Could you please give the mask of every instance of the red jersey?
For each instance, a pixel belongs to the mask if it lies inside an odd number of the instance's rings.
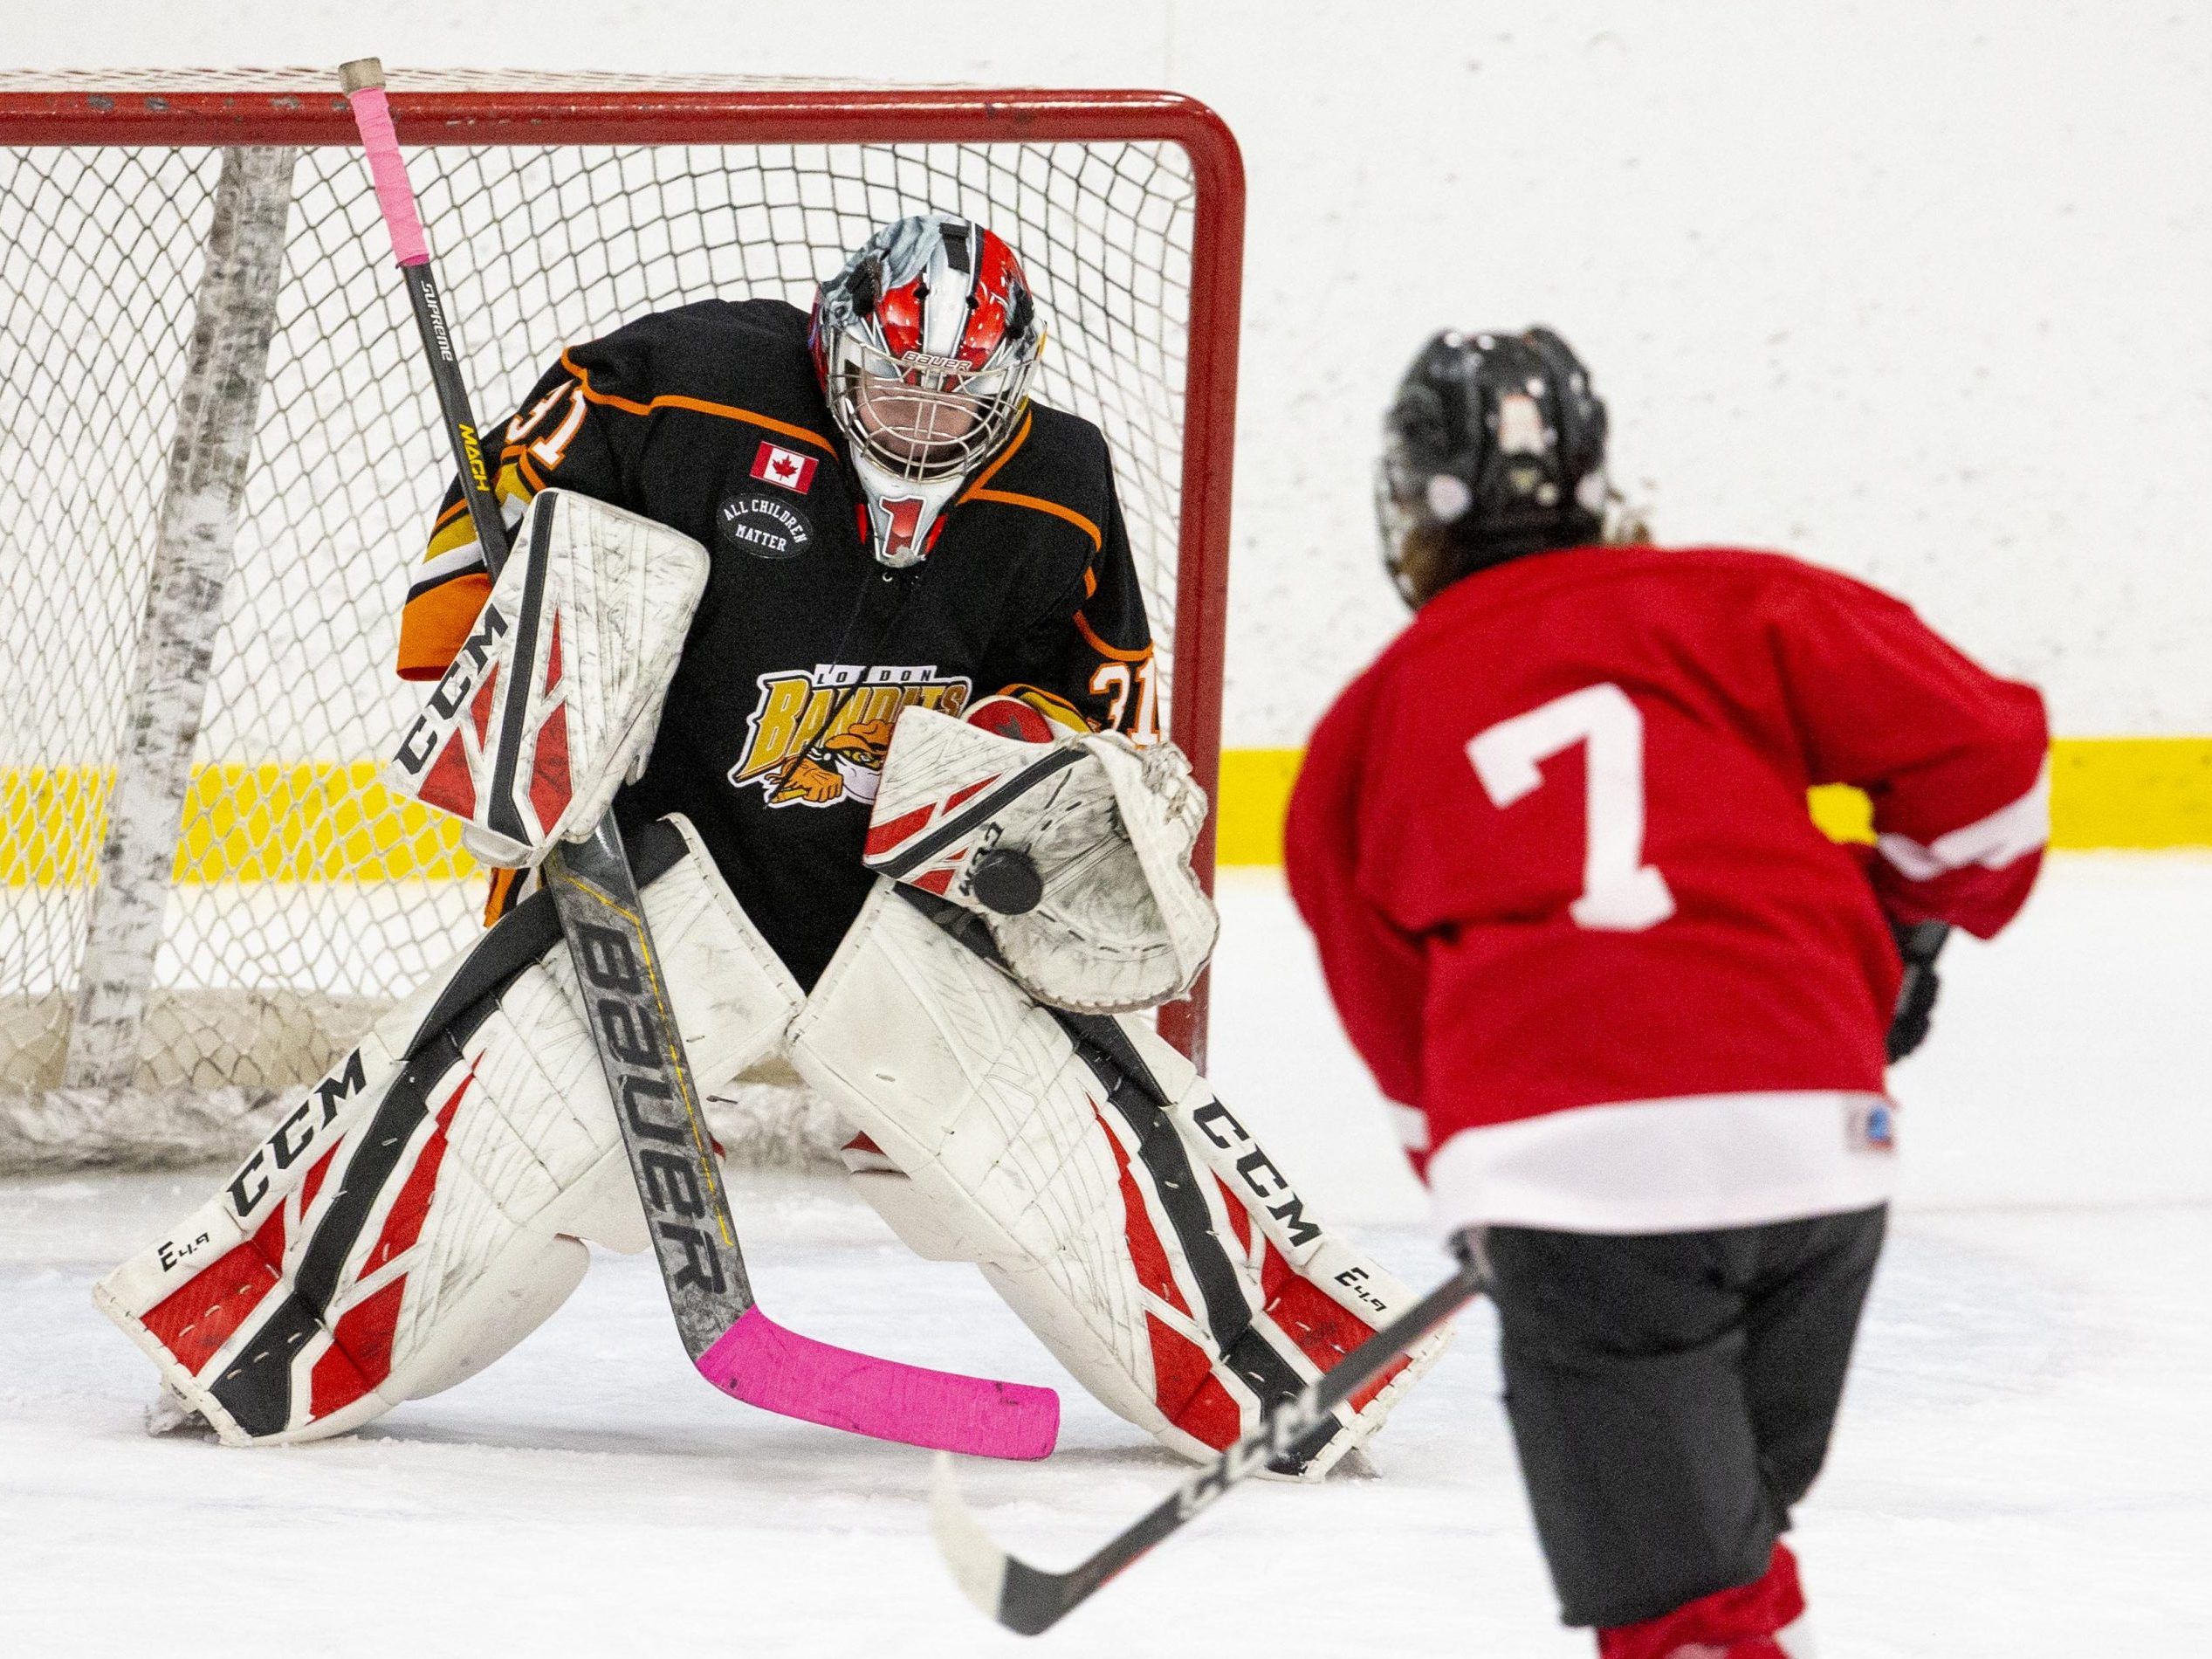
[[[1986,938],[2010,919],[2032,884],[2047,833],[2047,729],[2038,692],[1985,672],[1934,633],[1905,605],[1858,582],[1776,554],[1604,547],[1535,554],[1475,574],[1441,593],[1336,702],[1313,737],[1289,810],[1287,871],[1345,1027],[1387,1096],[1406,1107],[1407,1138],[1449,1228],[1491,1221],[1594,1231],[1652,1231],[1740,1225],[1881,1202],[1893,1180],[1883,1046],[1901,968],[1885,918],[1949,920]],[[1831,843],[1808,816],[1808,786],[1855,784],[1872,798],[1879,843],[1874,852]]]

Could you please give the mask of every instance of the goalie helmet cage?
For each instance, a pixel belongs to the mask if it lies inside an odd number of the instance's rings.
[[[374,776],[421,696],[394,676],[398,609],[449,467],[368,173],[333,70],[0,76],[0,328],[10,409],[0,437],[0,1170],[227,1157],[263,1130],[273,1107],[474,933],[483,891],[448,830],[384,796]],[[1244,193],[1235,141],[1212,111],[1180,95],[395,71],[390,97],[478,410],[501,419],[560,349],[643,313],[707,297],[779,296],[800,304],[877,223],[919,210],[959,211],[998,230],[1023,258],[1050,329],[1035,394],[1105,431],[1158,643],[1155,663],[1101,671],[1111,695],[1153,699],[1210,795],[1217,782]],[[1162,1030],[1203,1059],[1206,984],[1162,1013]],[[1212,823],[1198,857],[1212,886]]]

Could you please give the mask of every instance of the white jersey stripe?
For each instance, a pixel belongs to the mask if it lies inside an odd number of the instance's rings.
[[[2048,843],[2050,820],[2050,762],[2047,755],[2030,788],[2020,797],[1982,819],[1945,834],[1927,846],[1900,834],[1886,833],[1878,836],[1878,850],[1910,880],[1926,880],[1972,864],[1997,871]]]
[[[1741,1226],[1872,1207],[1889,1199],[1895,1177],[1892,1105],[1882,1095],[1837,1091],[1733,1093],[1616,1103],[1570,1109],[1525,1119],[1461,1130],[1449,1138],[1429,1162],[1426,1172],[1436,1221],[1447,1233],[1474,1224],[1511,1224],[1593,1233],[1652,1233]]]

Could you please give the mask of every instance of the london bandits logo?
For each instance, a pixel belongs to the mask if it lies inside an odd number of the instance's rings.
[[[759,676],[759,696],[748,721],[745,754],[727,775],[738,788],[759,786],[770,807],[828,807],[843,801],[873,803],[896,719],[907,707],[919,706],[957,718],[973,690],[968,678],[940,675],[934,665],[862,665],[836,664]]]

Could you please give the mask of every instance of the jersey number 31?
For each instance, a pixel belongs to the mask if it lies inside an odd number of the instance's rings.
[[[1583,892],[1568,908],[1573,921],[1585,929],[1632,933],[1650,928],[1675,913],[1674,898],[1661,871],[1642,861],[1645,829],[1644,723],[1638,709],[1619,687],[1609,681],[1584,687],[1487,728],[1467,744],[1467,753],[1487,794],[1499,809],[1509,808],[1543,783],[1540,764],[1578,743],[1586,744],[1586,838]]]

